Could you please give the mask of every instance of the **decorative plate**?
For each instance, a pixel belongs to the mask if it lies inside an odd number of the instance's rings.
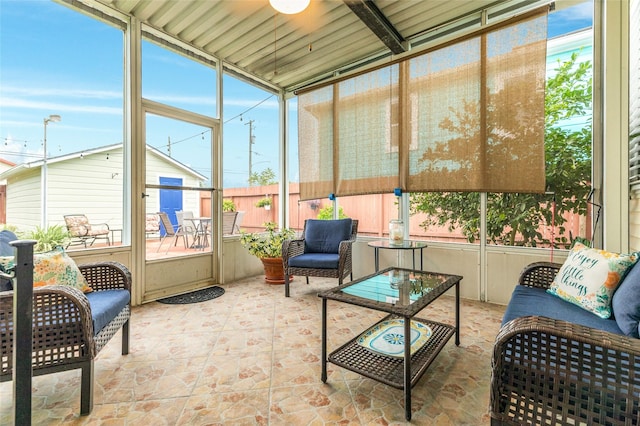
[[[404,358],[404,319],[399,318],[385,321],[377,324],[366,331],[357,339],[357,343],[362,346],[377,353],[393,357]],[[411,353],[412,355],[424,345],[432,335],[432,331],[430,327],[422,323],[415,321],[411,321]]]

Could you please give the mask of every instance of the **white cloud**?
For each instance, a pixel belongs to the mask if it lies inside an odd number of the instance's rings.
[[[12,136],[8,135],[0,144],[0,157],[1,157],[16,164],[20,164],[31,161],[34,161],[42,158],[42,149],[36,150],[28,149],[24,142],[14,140]]]
[[[52,88],[48,87],[44,88],[38,87],[19,87],[3,85],[2,90],[3,96],[10,95],[32,97],[43,97],[50,96],[60,98],[72,98],[95,99],[121,99],[123,95],[122,92],[98,90],[92,90],[72,88]]]
[[[591,1],[586,1],[557,11],[553,14],[557,14],[557,17],[561,19],[567,21],[579,21],[583,20],[592,19],[593,13],[593,5]]]
[[[85,105],[39,101],[33,101],[17,98],[5,97],[3,96],[0,100],[0,107],[5,108],[16,108],[42,110],[49,110],[63,112],[71,112],[96,113],[114,115],[122,115],[122,108],[90,105]]]
[[[170,104],[174,104],[178,103],[182,104],[199,105],[215,105],[215,97],[196,97],[188,96],[166,95],[152,95],[148,97],[153,100]]]
[[[238,99],[225,99],[225,106],[238,106],[248,108],[256,106],[260,103],[259,107],[277,108],[278,104],[277,100],[269,100],[259,103],[263,100]]]

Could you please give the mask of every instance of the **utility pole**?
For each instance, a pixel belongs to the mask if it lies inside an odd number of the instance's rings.
[[[167,148],[168,156],[171,157],[171,143],[170,136],[168,136],[168,141]]]
[[[252,145],[255,143],[253,133],[253,126],[254,120],[250,120],[244,125],[249,125],[249,151],[248,174],[248,181],[250,186],[253,186],[253,182],[251,181],[252,173],[252,156],[253,154],[252,149]]]

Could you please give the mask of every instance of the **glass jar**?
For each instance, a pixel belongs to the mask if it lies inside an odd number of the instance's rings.
[[[399,245],[403,244],[404,240],[404,225],[402,220],[397,219],[389,221],[389,241],[391,245]]]

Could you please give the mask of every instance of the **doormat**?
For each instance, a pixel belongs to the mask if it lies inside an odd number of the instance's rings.
[[[180,295],[159,299],[156,301],[165,304],[186,304],[197,303],[210,300],[221,296],[225,293],[224,289],[218,286],[211,287],[195,291]]]

